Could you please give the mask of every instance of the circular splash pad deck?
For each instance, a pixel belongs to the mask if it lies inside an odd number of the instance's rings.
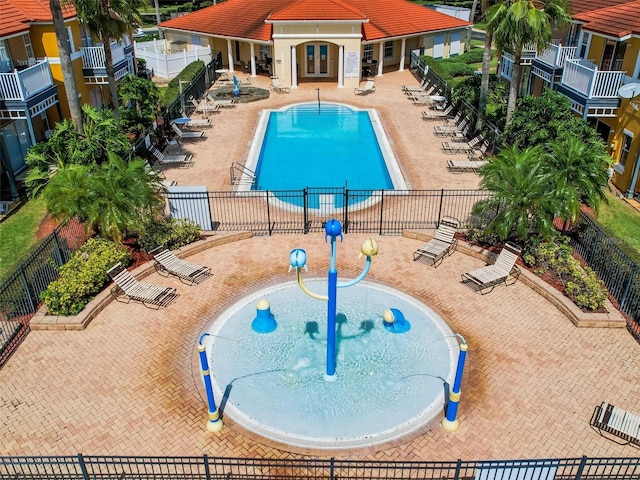
[[[305,295],[294,281],[252,293],[227,310],[207,330],[211,335],[207,350],[213,377],[216,400],[226,415],[245,428],[271,440],[298,447],[325,449],[355,448],[382,444],[399,439],[421,428],[442,412],[448,386],[453,380],[458,346],[448,326],[435,312],[414,298],[388,287],[369,282],[338,290],[337,302],[337,381],[330,383],[323,380],[326,363],[326,325],[327,303]],[[265,334],[255,333],[250,326],[256,315],[256,303],[263,298],[268,300],[277,323],[276,331]],[[391,307],[400,311],[412,327],[403,333],[393,333],[383,327],[383,312]],[[326,293],[326,281],[310,280],[306,284],[313,292]]]

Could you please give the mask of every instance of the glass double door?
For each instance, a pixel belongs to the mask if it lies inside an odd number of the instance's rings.
[[[329,45],[324,43],[312,43],[305,46],[306,51],[305,60],[305,77],[325,77],[329,76]]]

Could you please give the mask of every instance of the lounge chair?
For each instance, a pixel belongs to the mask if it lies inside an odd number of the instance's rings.
[[[211,276],[211,268],[178,258],[174,253],[162,247],[158,247],[150,252],[154,258],[154,267],[158,273],[167,276],[172,275],[178,277],[183,283],[194,284],[199,283]]]
[[[277,93],[290,93],[290,88],[285,86],[281,85],[278,77],[276,76],[272,76],[271,79],[272,81],[271,86],[271,90]]]
[[[234,108],[236,104],[236,100],[234,99],[227,98],[223,99],[217,99],[214,97],[209,93],[207,95],[208,100],[210,101],[212,106],[216,106],[218,109],[223,108]]]
[[[213,127],[213,123],[210,118],[206,118],[196,119],[192,118],[189,122],[184,124],[184,127],[189,128],[197,129],[200,128],[206,128]]]
[[[448,105],[445,109],[441,111],[437,110],[428,110],[422,112],[422,120],[440,120],[444,119],[451,118],[451,114],[453,111],[453,105]]]
[[[194,105],[195,109],[196,112],[203,113],[203,114],[215,112],[219,110],[219,106],[213,106],[206,103],[201,104],[196,101],[194,97],[190,98],[191,103]]]
[[[171,127],[178,137],[182,139],[203,139],[206,135],[204,131],[184,131],[179,128],[175,123],[171,123]]]
[[[428,87],[428,81],[425,77],[421,82],[420,85],[403,85],[401,86],[402,90],[406,93],[413,92],[425,92]]]
[[[444,153],[450,154],[454,154],[459,153],[468,154],[476,150],[483,140],[482,135],[478,135],[468,142],[442,142],[442,149]]]
[[[180,167],[187,168],[193,166],[192,155],[190,154],[166,155],[162,152],[152,145],[151,144],[148,148],[149,151],[156,159],[161,165],[176,165]]]
[[[510,285],[516,282],[521,270],[515,265],[518,255],[522,252],[519,247],[507,241],[497,258],[492,255],[491,260],[495,259],[495,263],[487,265],[478,269],[462,274],[462,283],[467,283],[473,285],[482,294],[491,292],[496,285],[503,283],[506,285]]]
[[[464,129],[468,127],[468,121],[466,118],[461,120],[459,124],[449,125],[437,125],[433,127],[433,131],[435,136],[444,137],[450,136],[459,132],[462,133]]]
[[[362,87],[358,87],[354,88],[354,94],[359,95],[364,95],[375,92],[375,81],[373,80],[367,80],[366,84]]]
[[[440,98],[440,94],[439,96],[437,92],[435,94],[431,94],[416,96],[410,96],[408,97],[411,101],[413,105],[420,106],[431,106],[435,112],[444,111],[445,107],[444,108],[444,103],[440,104],[437,104],[439,108],[435,108],[436,104],[435,98]],[[441,104],[443,106],[439,109]]]
[[[404,92],[409,99],[420,98],[431,95],[435,95],[437,92],[435,84],[430,86],[425,86],[425,88],[420,90],[405,90]]]
[[[472,152],[468,152],[468,159],[472,161],[481,161],[485,159],[489,144],[487,141],[484,141],[481,146],[480,149],[471,151]]]
[[[489,162],[482,160],[454,160],[448,159],[447,162],[448,169],[453,173],[473,172],[477,173],[478,169]]]
[[[603,401],[600,406],[596,406],[590,421],[590,426],[596,430],[602,436],[619,444],[624,445],[629,444],[640,447],[640,415],[634,414]]]
[[[166,287],[140,282],[127,270],[119,263],[118,263],[106,271],[116,284],[110,291],[111,295],[118,301],[123,301],[128,304],[131,300],[139,302],[148,307],[155,306],[156,308],[165,307],[172,303],[178,296],[175,288]]]
[[[457,241],[454,236],[460,223],[457,219],[450,217],[443,217],[434,237],[419,248],[413,254],[414,261],[425,258],[434,268],[441,263],[445,256],[450,255],[455,251],[457,245]]]

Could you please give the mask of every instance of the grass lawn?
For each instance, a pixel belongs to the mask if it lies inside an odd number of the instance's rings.
[[[10,217],[0,224],[0,282],[14,271],[30,252],[37,242],[36,235],[40,224],[47,214],[44,200],[40,198],[29,201]]]
[[[619,244],[636,262],[640,263],[640,213],[623,200],[609,194],[608,203],[601,203],[597,217],[598,223],[610,233],[614,237],[619,239]]]

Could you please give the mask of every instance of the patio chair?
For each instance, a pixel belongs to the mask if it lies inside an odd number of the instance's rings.
[[[429,262],[433,267],[437,267],[438,264],[442,262],[445,256],[450,255],[455,251],[457,245],[457,241],[454,237],[456,230],[460,224],[459,220],[452,217],[443,217],[434,237],[419,248],[413,254],[413,259],[416,261],[423,258]]]
[[[140,282],[127,270],[119,263],[118,263],[106,271],[116,284],[110,291],[111,295],[118,301],[122,301],[128,303],[133,300],[141,303],[147,307],[165,307],[172,303],[179,295],[176,293],[176,289]]]
[[[213,106],[209,105],[206,103],[201,104],[196,101],[195,98],[191,97],[190,102],[194,105],[195,109],[196,112],[205,114],[208,113],[212,113],[218,111],[219,107],[220,106]]]
[[[156,159],[161,165],[175,165],[180,167],[187,168],[193,166],[192,155],[190,154],[166,155],[151,144],[148,148],[149,151]]]
[[[196,129],[201,128],[206,128],[213,127],[213,123],[211,119],[210,118],[206,118],[196,119],[192,118],[188,123],[184,124],[185,129],[186,128],[192,128]]]
[[[425,92],[428,87],[428,81],[426,77],[421,81],[420,85],[403,85],[401,86],[402,90],[406,93],[411,92]]]
[[[159,247],[149,252],[154,258],[154,267],[159,274],[167,276],[172,275],[178,277],[183,282],[191,285],[199,283],[211,276],[211,268],[181,259],[169,250]]]
[[[478,269],[462,274],[462,283],[472,284],[481,294],[490,293],[496,285],[503,283],[506,285],[510,285],[516,282],[520,274],[520,270],[515,264],[518,257],[522,250],[519,247],[507,241],[497,258],[492,255],[491,260],[495,259],[495,263],[487,265]]]
[[[464,129],[468,127],[468,120],[465,118],[458,123],[456,121],[454,125],[437,125],[433,127],[433,131],[435,136],[443,137],[450,136],[454,134],[459,132],[461,133]]]
[[[204,131],[184,131],[179,128],[175,123],[171,123],[171,127],[178,137],[182,139],[203,139],[206,135]]]
[[[468,154],[476,150],[483,140],[482,134],[477,136],[467,143],[468,142],[442,142],[442,149],[444,153],[450,154],[454,154],[459,153]]]
[[[449,105],[441,111],[437,110],[428,110],[422,112],[422,120],[440,120],[444,119],[451,118],[451,114],[453,111],[453,105]]]
[[[228,98],[222,99],[217,99],[212,95],[209,92],[207,95],[208,100],[210,101],[212,105],[217,107],[217,109],[224,108],[234,108],[236,105],[236,101],[237,100]]]
[[[367,81],[364,86],[365,87],[358,87],[354,88],[354,94],[359,95],[364,95],[375,92],[375,81],[373,80],[367,80]]]
[[[640,415],[629,412],[603,401],[600,406],[596,406],[592,415],[590,422],[590,426],[596,430],[600,435],[616,443],[623,445],[629,444],[633,446],[640,447]]]
[[[290,88],[282,85],[281,84],[278,77],[276,76],[272,76],[271,79],[272,81],[271,86],[271,90],[277,93],[290,93]]]
[[[477,173],[479,168],[488,163],[486,160],[454,160],[448,159],[447,162],[448,169],[453,173],[457,173],[470,172]]]
[[[425,96],[434,95],[438,92],[437,88],[434,84],[429,86],[425,86],[423,89],[417,90],[404,90],[404,94],[405,93],[409,99],[420,98]]]
[[[481,161],[485,160],[487,151],[490,144],[486,141],[484,141],[479,149],[468,152],[468,159],[472,161]]]

